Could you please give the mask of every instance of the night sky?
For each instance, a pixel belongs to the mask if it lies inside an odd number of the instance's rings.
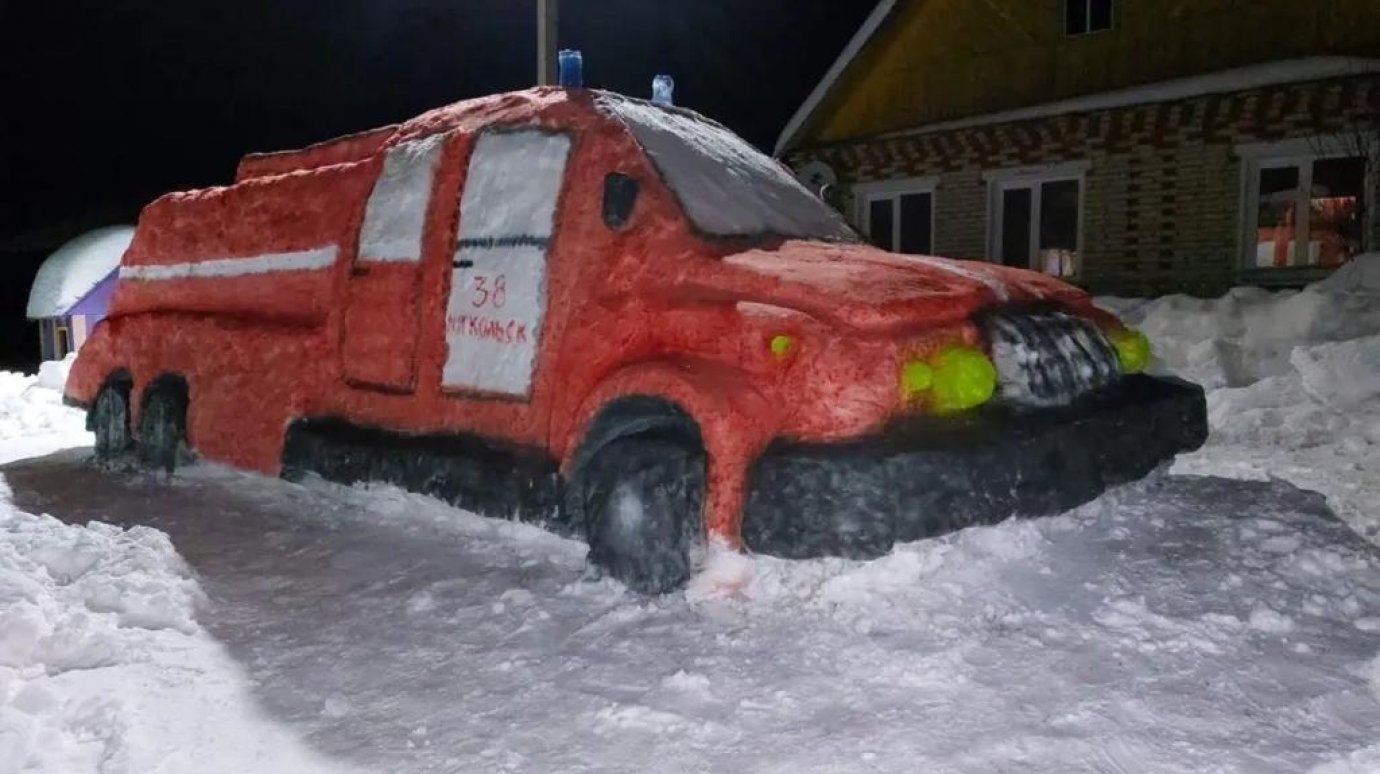
[[[32,275],[47,251],[87,228],[133,220],[142,204],[165,191],[227,183],[240,156],[248,151],[285,149],[400,120],[459,99],[531,86],[535,80],[535,0],[64,0],[35,3],[0,0],[0,86],[0,155],[5,186],[0,222],[0,369],[30,366],[37,360],[36,328],[23,322],[23,308]],[[782,127],[871,11],[872,0],[562,0],[559,44],[585,51],[586,84],[646,97],[653,74],[668,71],[677,79],[677,101],[725,123],[765,150],[770,148]]]

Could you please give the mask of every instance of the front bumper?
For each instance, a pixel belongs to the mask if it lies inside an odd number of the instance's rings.
[[[1124,378],[1065,407],[1021,410],[995,404],[951,418],[914,418],[895,423],[879,435],[841,443],[811,444],[778,441],[754,465],[742,526],[744,545],[752,551],[791,558],[831,555],[864,558],[885,554],[894,544],[946,533],[971,525],[995,523],[1013,516],[1028,517],[1060,513],[1094,499],[1110,486],[1137,480],[1177,454],[1200,447],[1208,435],[1203,389],[1185,382],[1137,375]]]

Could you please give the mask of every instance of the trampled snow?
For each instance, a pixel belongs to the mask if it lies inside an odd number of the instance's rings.
[[[1238,290],[1218,301],[1105,299],[1157,342],[1160,367],[1207,383],[1214,433],[1205,451],[1182,458],[1173,469],[1212,476],[1161,475],[1059,517],[994,525],[899,547],[878,561],[783,561],[713,549],[686,593],[648,600],[588,573],[584,546],[520,524],[479,518],[389,487],[341,487],[311,480],[301,486],[198,464],[173,479],[95,469],[80,450],[11,465],[1,472],[13,494],[0,498],[0,772],[366,771],[773,772],[1217,772],[1355,774],[1380,772],[1380,557],[1374,545],[1380,489],[1380,399],[1373,387],[1380,325],[1380,262],[1366,258],[1301,293]],[[33,437],[85,440],[78,412],[59,405],[60,367],[37,378],[0,375],[0,460]]]
[[[83,466],[72,456],[12,466],[5,474],[27,508],[148,524],[170,535],[211,601],[197,619],[245,671],[254,705],[321,754],[375,771],[764,772],[991,772],[1301,772],[1324,765],[1365,772],[1380,737],[1374,666],[1380,647],[1380,562],[1374,549],[1329,514],[1321,497],[1281,483],[1173,476],[1122,490],[1066,516],[973,529],[900,547],[879,561],[786,561],[715,551],[689,592],[650,600],[587,574],[584,546],[523,525],[475,517],[393,488],[288,484],[202,464],[173,482],[114,476]]]

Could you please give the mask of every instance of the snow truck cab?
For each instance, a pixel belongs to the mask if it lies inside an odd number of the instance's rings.
[[[146,207],[122,264],[111,312],[82,351],[67,387],[68,399],[87,406],[100,457],[135,451],[152,464],[172,468],[182,450],[264,473],[394,483],[494,517],[528,519],[589,540],[592,561],[637,589],[664,592],[688,579],[694,548],[708,540],[787,557],[878,555],[899,542],[1012,516],[1057,513],[1140,476],[1206,437],[1204,400],[1196,386],[1140,375],[1150,354],[1144,338],[1093,306],[1085,292],[1037,273],[983,263],[891,254],[859,243],[842,219],[775,163],[717,124],[688,111],[595,91],[543,88],[458,103],[406,122],[296,151],[245,157],[231,186],[166,195]]]

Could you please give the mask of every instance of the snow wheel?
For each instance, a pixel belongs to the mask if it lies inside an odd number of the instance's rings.
[[[635,591],[657,595],[677,589],[687,582],[692,572],[691,551],[703,536],[702,512],[705,484],[705,460],[703,452],[685,441],[637,435],[615,439],[599,449],[580,477],[590,562]]]
[[[139,456],[142,462],[151,467],[172,473],[185,449],[187,400],[185,388],[169,381],[151,385],[145,397],[139,423]]]
[[[88,429],[95,434],[95,457],[98,462],[107,462],[113,460],[127,452],[132,445],[130,429],[129,392],[128,384],[110,383],[100,389],[88,416]]]

